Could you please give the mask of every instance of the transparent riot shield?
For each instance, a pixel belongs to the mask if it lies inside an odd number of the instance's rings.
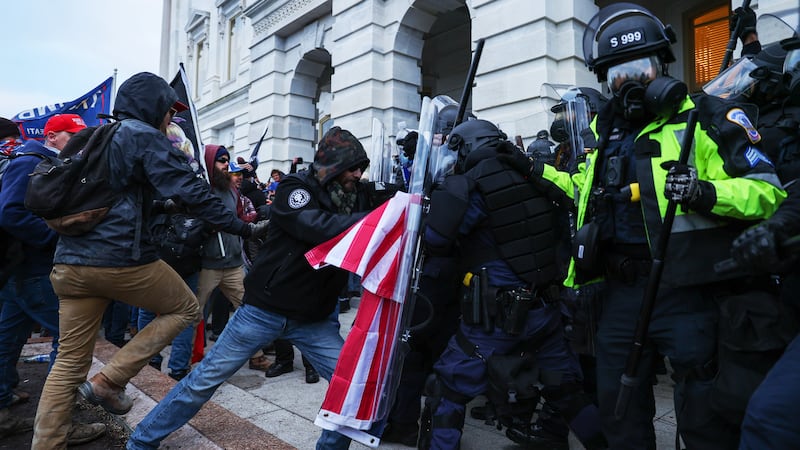
[[[376,419],[382,419],[387,416],[392,405],[399,382],[405,356],[408,352],[408,345],[410,322],[416,298],[414,294],[418,288],[418,281],[423,260],[421,249],[420,229],[431,186],[432,177],[429,168],[429,161],[431,157],[431,149],[434,138],[434,125],[441,103],[424,96],[421,110],[417,145],[408,189],[411,199],[406,209],[404,231],[401,244],[402,250],[400,257],[398,274],[399,298],[403,299],[403,304],[396,330],[390,335],[399,336],[393,345],[385,385],[377,408]]]
[[[369,177],[370,181],[375,181],[387,183],[393,183],[392,159],[390,153],[390,147],[386,145],[385,132],[385,128],[381,122],[377,119],[373,117],[372,126],[372,132]]]
[[[584,142],[587,133],[591,133],[589,126],[591,118],[590,108],[588,99],[579,88],[572,87],[563,92],[559,102],[551,107],[552,116],[550,130],[551,136],[558,144],[558,159],[566,158],[570,161],[559,161],[558,166],[564,167],[568,172],[573,169],[577,156],[585,152],[588,145]]]

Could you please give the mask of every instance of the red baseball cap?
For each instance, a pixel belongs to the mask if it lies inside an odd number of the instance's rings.
[[[54,116],[47,121],[44,128],[44,133],[45,137],[49,132],[60,132],[65,131],[71,133],[76,133],[87,127],[84,121],[79,115],[73,114],[60,114]]]

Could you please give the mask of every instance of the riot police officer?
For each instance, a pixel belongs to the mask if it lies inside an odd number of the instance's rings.
[[[397,442],[412,446],[416,445],[418,438],[421,399],[426,378],[432,371],[432,367],[443,351],[449,339],[455,332],[460,312],[457,297],[459,283],[456,259],[451,255],[426,255],[421,269],[416,304],[411,319],[412,331],[408,342],[409,350],[405,357],[394,402],[388,416],[386,426],[381,437],[383,442]],[[459,104],[447,96],[440,95],[434,98],[434,103],[440,106],[435,117],[432,131],[434,146],[440,146],[453,129]],[[418,132],[412,130],[403,138],[402,149],[409,162],[413,162],[417,144]],[[435,184],[436,180],[430,180]]]
[[[549,134],[547,130],[540,130],[537,134],[536,138],[527,148],[526,152],[529,157],[540,160],[545,163],[553,165],[555,161],[555,143],[549,139]]]
[[[534,179],[546,179],[560,186],[570,196],[576,187],[579,192],[575,252],[566,284],[574,286],[601,278],[607,282],[600,303],[597,343],[598,398],[604,432],[612,449],[655,449],[653,389],[649,383],[654,355],[659,352],[668,357],[674,370],[676,412],[679,434],[688,448],[735,448],[738,429],[725,422],[709,404],[715,365],[717,311],[714,299],[729,282],[720,283],[724,278],[713,271],[713,263],[725,258],[733,238],[741,230],[740,221],[758,220],[771,215],[785,196],[769,159],[760,151],[760,137],[742,107],[708,96],[688,97],[686,85],[668,76],[668,64],[675,60],[670,46],[676,41],[673,31],[644,8],[630,3],[617,3],[601,9],[589,22],[583,38],[584,58],[600,82],[606,82],[613,97],[590,124],[598,143],[572,178],[548,167],[518,161],[519,169]],[[652,256],[661,233],[671,233],[642,356],[638,364],[639,384],[633,387],[626,413],[617,418],[615,406],[653,260]],[[688,165],[677,163],[682,135],[692,132],[693,144]],[[680,204],[671,230],[661,229],[668,199]],[[687,131],[687,116],[692,109],[698,109],[698,126]]]
[[[773,92],[777,94],[773,100],[759,106],[766,118],[760,120],[759,129],[774,149],[776,169],[782,181],[789,183],[789,196],[770,219],[748,230],[734,241],[732,253],[739,266],[751,268],[765,272],[780,272],[782,276],[781,306],[793,308],[783,313],[796,313],[800,308],[796,293],[800,285],[800,267],[796,255],[790,254],[780,245],[788,239],[800,233],[800,190],[797,181],[800,176],[800,86],[800,39],[796,30],[793,37],[781,42],[781,52],[773,45],[767,45],[754,59],[756,68],[747,73],[749,84],[754,85],[750,92]],[[797,372],[800,368],[800,340],[794,328],[794,338],[751,397],[745,412],[740,443],[741,450],[792,448],[800,441],[800,431],[796,425],[794,408],[800,400],[800,384],[797,380]],[[776,59],[783,63],[779,70],[774,66]],[[758,80],[749,74],[759,75]],[[762,89],[761,83],[769,84]],[[768,50],[767,56],[761,54]]]
[[[554,206],[544,194],[496,158],[498,152],[514,152],[525,158],[496,126],[486,120],[471,120],[454,127],[446,146],[457,155],[454,171],[433,194],[424,235],[425,250],[434,255],[457,255],[463,277],[462,318],[458,329],[434,367],[434,374],[427,382],[425,408],[421,417],[420,448],[458,448],[464,420],[466,402],[487,391],[502,423],[514,415],[513,404],[525,406],[523,399],[530,398],[523,388],[534,385],[529,378],[522,382],[507,378],[512,374],[542,374],[534,382],[544,383],[542,394],[563,417],[587,448],[598,448],[605,445],[598,423],[597,409],[581,390],[582,377],[577,359],[569,350],[563,333],[562,306],[559,301]],[[511,389],[509,383],[520,386],[519,390]]]

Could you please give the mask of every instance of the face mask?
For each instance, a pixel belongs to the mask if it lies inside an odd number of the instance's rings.
[[[657,117],[667,118],[675,114],[686,97],[688,90],[687,86],[682,82],[671,77],[658,77],[649,83],[645,91],[644,102],[646,110]]]
[[[654,54],[638,59],[624,62],[609,68],[607,74],[608,86],[625,118],[631,122],[640,122],[647,116],[644,103],[646,86],[658,77],[659,60]]]

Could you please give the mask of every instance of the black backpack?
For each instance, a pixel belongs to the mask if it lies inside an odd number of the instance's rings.
[[[94,132],[82,150],[72,157],[62,160],[57,157],[45,156],[30,176],[24,206],[33,213],[43,218],[50,228],[62,235],[75,236],[86,233],[104,219],[114,202],[115,196],[110,187],[110,173],[107,149],[113,135],[118,128],[121,122],[102,125]]]
[[[210,235],[203,220],[184,213],[175,214],[157,214],[151,221],[151,233],[154,243],[158,249],[160,257],[182,276],[188,275],[200,271],[203,246]]]

